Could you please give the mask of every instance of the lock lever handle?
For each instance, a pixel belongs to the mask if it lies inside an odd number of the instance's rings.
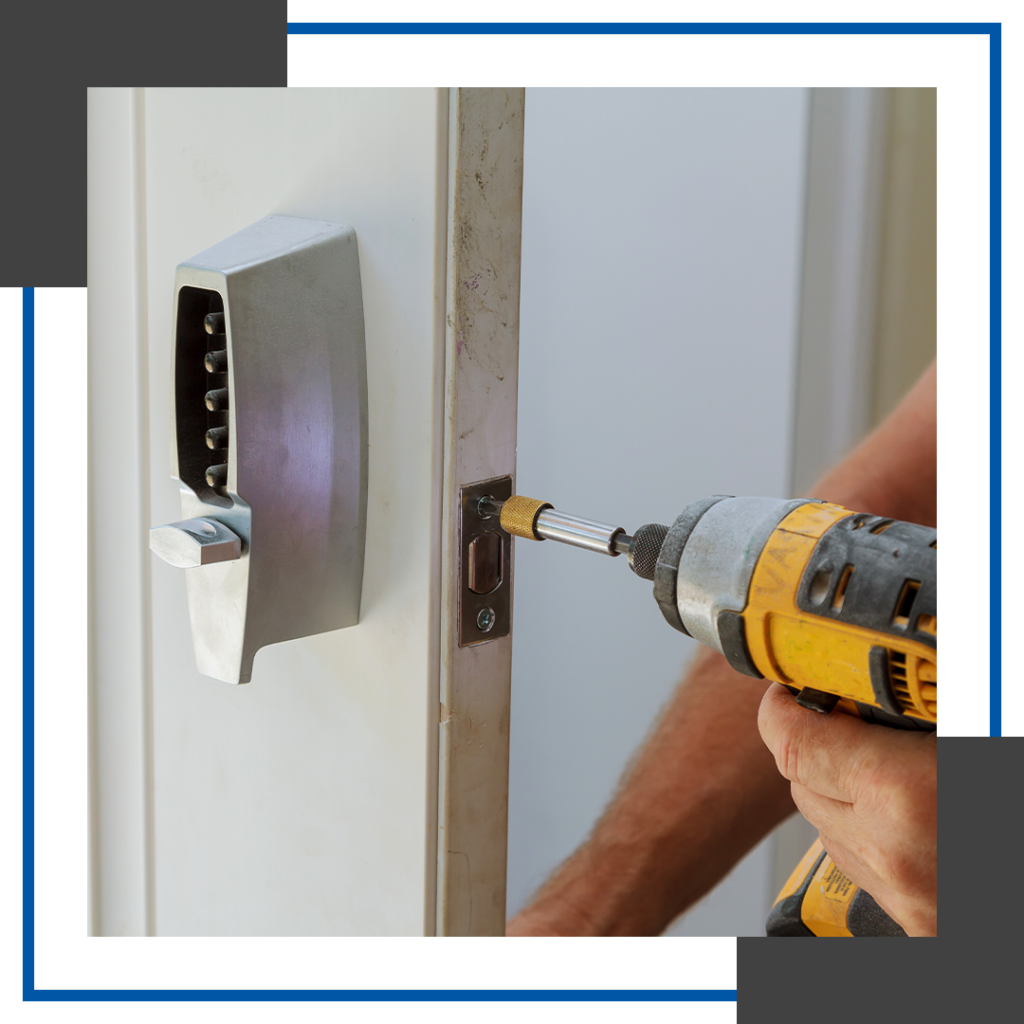
[[[223,561],[235,560],[241,558],[241,540],[231,529],[216,520],[205,518],[195,518],[155,527],[150,530],[150,549],[168,563],[178,567],[193,567]]]

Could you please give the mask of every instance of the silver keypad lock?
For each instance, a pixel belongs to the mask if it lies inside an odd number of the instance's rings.
[[[198,672],[233,683],[249,682],[255,654],[262,646],[354,625],[359,619],[365,536],[367,472],[366,360],[358,255],[354,230],[342,224],[271,215],[177,266],[175,282],[172,417],[172,474],[180,483],[182,520],[150,530],[150,548],[170,564],[185,568],[192,635]]]

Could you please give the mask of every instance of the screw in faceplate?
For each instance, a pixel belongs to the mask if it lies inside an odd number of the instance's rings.
[[[477,513],[481,519],[488,519],[494,516],[500,516],[501,508],[503,503],[496,500],[492,495],[485,495],[479,499],[477,506]]]
[[[496,616],[494,610],[489,607],[484,607],[478,614],[476,620],[477,627],[483,632],[489,632],[493,627],[496,620]]]

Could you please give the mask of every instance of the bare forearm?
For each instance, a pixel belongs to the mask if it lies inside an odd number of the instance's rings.
[[[511,923],[508,934],[658,934],[682,910],[710,889],[760,837],[794,810],[787,783],[780,777],[756,729],[757,709],[767,684],[735,673],[719,654],[702,649],[646,745],[628,771],[620,789],[588,840],[558,871],[536,897],[530,908]]]
[[[886,421],[811,489],[810,496],[838,503],[852,509],[931,526],[935,526],[936,510],[937,445],[936,440],[936,367],[933,363]]]

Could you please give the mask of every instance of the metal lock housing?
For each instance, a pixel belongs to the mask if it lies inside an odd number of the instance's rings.
[[[265,645],[355,625],[359,617],[365,538],[367,477],[367,412],[365,344],[357,243],[353,229],[342,224],[282,216],[269,216],[179,265],[176,272],[172,400],[172,475],[180,484],[182,521],[150,530],[150,548],[171,564],[185,567],[197,671],[236,684],[250,681],[255,652]]]

